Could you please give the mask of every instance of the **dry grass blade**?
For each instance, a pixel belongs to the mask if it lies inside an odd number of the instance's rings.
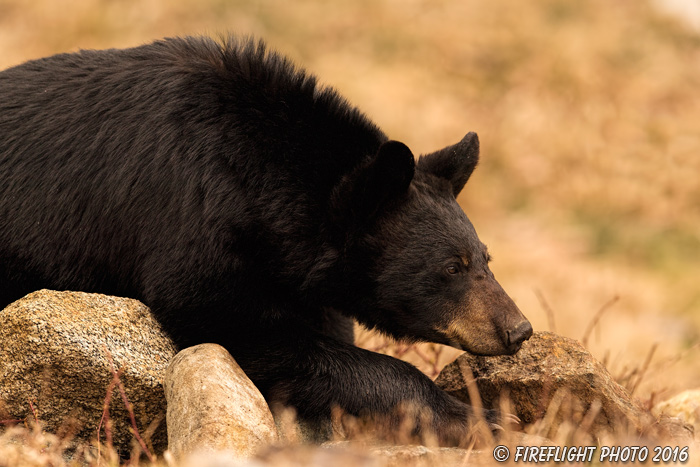
[[[118,373],[115,368],[113,359],[111,354],[106,349],[106,354],[109,361],[112,374],[120,393],[122,400],[129,415],[134,438],[136,439],[142,451],[151,462],[155,462],[155,456],[151,453],[146,444],[140,435],[137,425],[135,416],[132,405],[128,400],[125,390]]]
[[[30,398],[28,401],[33,416],[34,421],[38,427],[39,424],[39,420],[37,414],[37,413],[31,400]]]
[[[589,438],[591,429],[596,418],[600,412],[602,407],[601,400],[595,399],[591,404],[579,426],[576,427],[573,437],[576,444],[582,445],[590,441]]]
[[[459,360],[459,366],[460,370],[464,376],[471,405],[476,422],[474,432],[474,440],[470,449],[480,439],[484,441],[487,445],[493,445],[495,440],[487,422],[484,417],[483,404],[474,376],[472,369],[467,362],[463,360]]]
[[[534,424],[535,433],[539,436],[547,438],[554,438],[556,433],[552,432],[555,425],[555,420],[559,411],[564,401],[564,399],[569,397],[569,392],[565,389],[559,389],[554,394],[545,412],[545,416],[540,420]]]
[[[590,335],[597,325],[605,312],[613,305],[618,302],[620,297],[616,295],[610,300],[603,305],[594,316],[585,331],[581,340],[584,347],[588,347],[588,340]]]
[[[103,413],[97,428],[97,434],[98,464],[101,457],[101,430],[104,425],[106,445],[110,454],[114,451],[113,447],[112,424],[109,414],[109,409],[114,389],[117,383],[117,380],[124,369],[120,369],[116,374],[114,374],[107,388],[103,404]]]
[[[651,348],[642,366],[638,371],[638,375],[633,385],[630,389],[630,395],[633,395],[639,386],[643,379],[649,366],[655,352],[659,344],[654,343]]]
[[[535,289],[535,294],[546,315],[548,323],[548,327],[551,332],[556,332],[556,328],[554,316],[554,312],[546,299],[542,293],[539,289]]]
[[[24,421],[25,420],[19,419],[10,419],[6,420],[0,420],[0,425],[12,425],[20,423]]]

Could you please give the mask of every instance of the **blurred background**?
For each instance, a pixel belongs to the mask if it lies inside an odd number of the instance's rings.
[[[224,0],[32,0],[0,0],[0,69],[31,59],[86,48],[128,47],[175,35],[232,33],[259,36],[334,87],[371,117],[391,138],[404,141],[419,155],[457,142],[468,130],[479,133],[483,161],[458,199],[492,253],[494,274],[538,330],[550,330],[585,341],[589,348],[622,382],[645,370],[643,382],[635,394],[648,398],[666,397],[682,389],[700,386],[700,19],[700,3],[693,0],[591,0],[583,2],[564,0],[470,0],[246,1]],[[443,349],[438,367],[458,352]],[[362,345],[381,347],[365,335],[360,338]],[[437,353],[436,346],[421,351]]]

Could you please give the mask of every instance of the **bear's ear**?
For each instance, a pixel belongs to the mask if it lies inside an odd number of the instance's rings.
[[[479,141],[476,133],[470,132],[458,143],[430,154],[421,156],[417,165],[418,170],[429,173],[449,181],[452,187],[453,193],[456,198],[467,182],[478,162],[479,158]]]
[[[344,176],[334,189],[331,198],[331,208],[332,214],[338,222],[340,217],[344,218],[343,224],[351,222],[357,227],[371,223],[382,210],[391,202],[407,191],[415,172],[415,159],[409,148],[403,143],[396,141],[387,141],[381,145],[376,155],[365,162],[348,175]]]

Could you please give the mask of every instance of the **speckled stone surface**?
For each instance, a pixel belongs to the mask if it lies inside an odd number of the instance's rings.
[[[0,418],[34,420],[34,415],[30,409],[31,400],[38,419],[48,431],[59,432],[74,424],[79,438],[94,439],[102,416],[106,392],[112,377],[107,353],[111,354],[117,369],[123,369],[121,380],[136,417],[138,429],[144,436],[152,423],[160,423],[150,437],[153,449],[159,453],[167,447],[165,420],[166,404],[162,385],[167,365],[177,350],[151,315],[148,308],[136,300],[87,293],[40,290],[16,301],[0,312]],[[110,405],[114,445],[123,452],[130,451],[132,439],[129,418],[116,387]]]
[[[692,426],[696,435],[700,435],[700,389],[693,389],[684,391],[667,400],[657,403],[652,410],[655,415],[660,416],[665,415],[671,417],[676,417],[680,419],[684,422]]]
[[[168,367],[165,380],[165,393],[168,404],[167,416],[169,451],[180,460],[194,453],[221,451],[226,452],[232,457],[240,459],[248,458],[277,440],[277,431],[272,415],[264,398],[227,351],[218,344],[201,344],[183,350],[177,354]]]
[[[555,395],[568,393],[570,397],[562,401],[561,408],[553,421],[554,431],[567,410],[566,418],[581,421],[594,402],[600,403],[600,409],[590,428],[595,432],[607,431],[614,432],[617,428],[631,426],[638,429],[651,422],[650,417],[622,386],[615,382],[605,367],[599,362],[577,341],[548,332],[536,332],[515,355],[503,356],[476,356],[465,353],[454,362],[445,367],[436,380],[437,385],[459,399],[469,401],[466,370],[471,369],[485,408],[498,409],[500,396],[505,390],[513,404],[515,414],[528,424],[542,418]]]

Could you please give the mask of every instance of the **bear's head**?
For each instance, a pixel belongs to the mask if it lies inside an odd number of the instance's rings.
[[[494,277],[489,268],[490,255],[456,199],[475,168],[479,157],[479,143],[476,133],[469,133],[459,143],[421,157],[416,164],[413,154],[403,143],[392,141],[383,143],[376,155],[344,179],[336,188],[333,199],[336,222],[343,223],[344,241],[342,266],[347,287],[358,289],[349,291],[352,309],[342,309],[364,324],[401,339],[442,343],[479,355],[515,354],[532,333],[531,325]]]

